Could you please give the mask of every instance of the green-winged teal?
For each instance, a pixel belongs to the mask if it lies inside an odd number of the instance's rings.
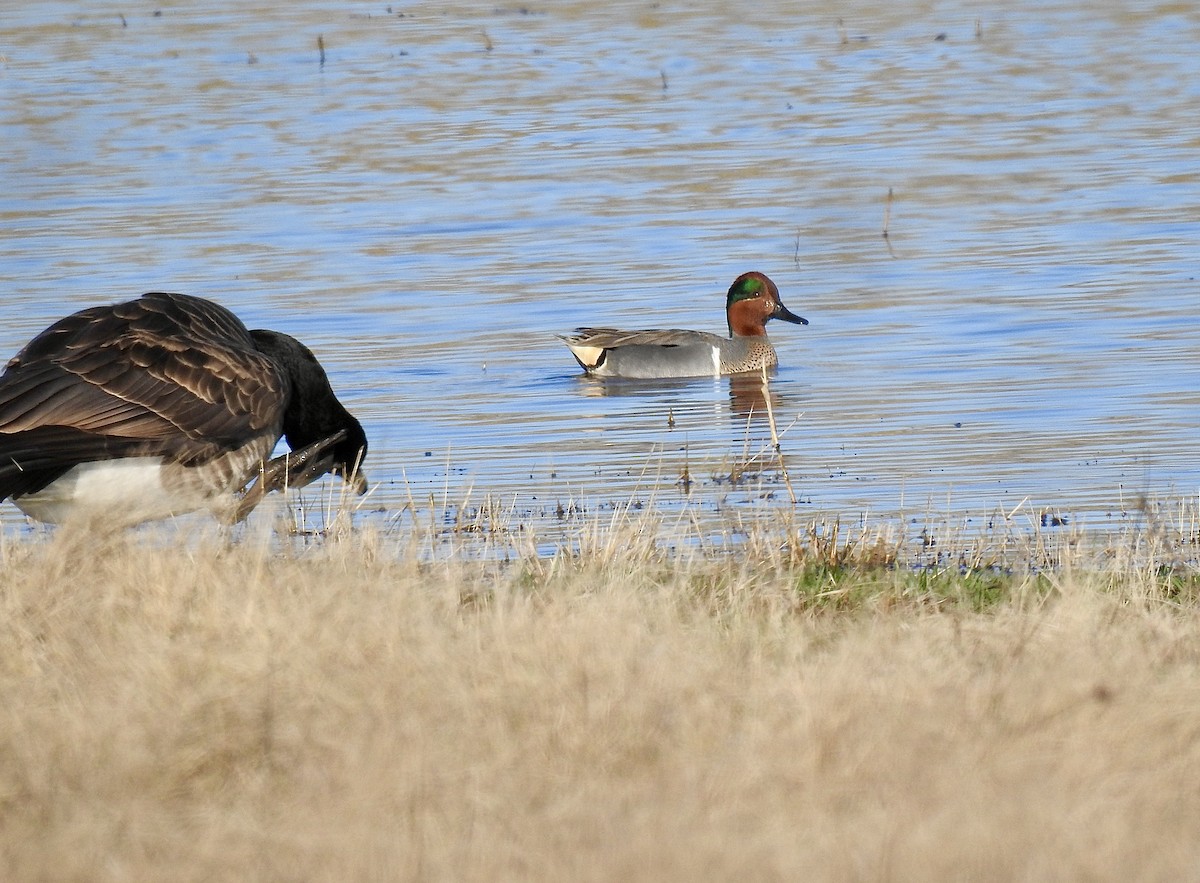
[[[0,380],[0,500],[10,497],[30,517],[54,523],[82,513],[120,523],[134,523],[204,507],[229,520],[241,520],[269,490],[302,486],[329,472],[339,474],[361,492],[367,487],[357,470],[368,446],[361,424],[338,402],[324,370],[308,348],[290,336],[272,331],[248,330],[232,312],[210,301],[186,295],[154,292],[125,303],[84,309],[51,325],[10,360]],[[280,436],[286,436],[292,454],[267,461]]]
[[[599,377],[667,378],[724,375],[758,370],[777,366],[777,356],[766,334],[765,325],[772,318],[806,326],[807,320],[792,313],[781,303],[777,286],[763,273],[747,272],[738,277],[728,290],[726,309],[730,337],[726,338],[710,333],[677,329],[663,330],[621,331],[608,328],[579,328],[574,334],[561,337],[585,372]]]

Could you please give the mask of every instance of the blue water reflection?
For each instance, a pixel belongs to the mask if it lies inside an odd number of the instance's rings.
[[[0,268],[6,284],[0,342],[6,353],[66,311],[159,288],[217,298],[255,325],[289,331],[312,345],[370,431],[374,505],[388,512],[415,497],[485,492],[516,501],[619,498],[660,480],[669,495],[686,469],[692,495],[759,500],[761,487],[730,487],[728,476],[753,459],[760,483],[774,482],[762,390],[726,379],[655,388],[600,386],[580,378],[555,335],[582,324],[722,330],[722,292],[740,271],[764,270],[811,327],[774,331],[782,366],[771,382],[772,408],[802,505],[815,512],[888,514],[930,507],[972,514],[1029,500],[1102,521],[1138,493],[1195,495],[1200,479],[1193,448],[1200,410],[1195,250],[1200,234],[1200,176],[1195,172],[1200,22],[1175,5],[1150,2],[1096,8],[1028,1],[991,12],[953,1],[912,14],[885,4],[734,4],[726,10],[567,2],[540,9],[365,6],[304,2],[235,9],[205,2],[121,16],[54,1],[7,11],[0,42]],[[894,191],[887,242],[881,236],[887,190]]]

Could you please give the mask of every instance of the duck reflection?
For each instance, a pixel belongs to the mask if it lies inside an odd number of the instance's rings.
[[[743,422],[747,420],[754,422],[767,421],[769,410],[779,410],[782,406],[782,399],[758,373],[732,375],[729,379],[729,394],[732,416]]]
[[[655,407],[678,416],[716,405],[718,412],[727,410],[728,419],[742,432],[748,426],[768,428],[772,413],[778,421],[786,416],[789,422],[796,410],[793,397],[756,371],[716,378],[657,380],[637,380],[579,375],[578,382],[580,391],[587,397],[643,397]]]

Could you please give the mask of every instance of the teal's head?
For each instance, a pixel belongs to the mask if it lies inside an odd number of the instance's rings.
[[[764,274],[752,272],[739,276],[730,287],[727,296],[727,310],[736,302],[762,296],[766,292],[776,287]]]
[[[794,314],[782,304],[777,286],[765,275],[759,272],[747,272],[736,278],[728,291],[726,308],[730,337],[765,336],[765,323],[775,318],[795,324],[808,324],[807,320]]]

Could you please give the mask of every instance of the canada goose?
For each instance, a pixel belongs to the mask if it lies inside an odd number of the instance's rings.
[[[206,507],[226,521],[240,521],[271,490],[302,486],[327,473],[339,474],[361,494],[367,486],[358,468],[368,448],[362,425],[338,402],[324,370],[308,348],[285,333],[248,329],[231,311],[206,299],[175,293],[150,292],[133,301],[86,309],[59,320],[29,342],[7,365],[0,379],[0,501],[10,497],[23,512],[39,521],[56,522],[83,512],[127,525]],[[267,461],[281,435],[285,436],[292,453]]]

